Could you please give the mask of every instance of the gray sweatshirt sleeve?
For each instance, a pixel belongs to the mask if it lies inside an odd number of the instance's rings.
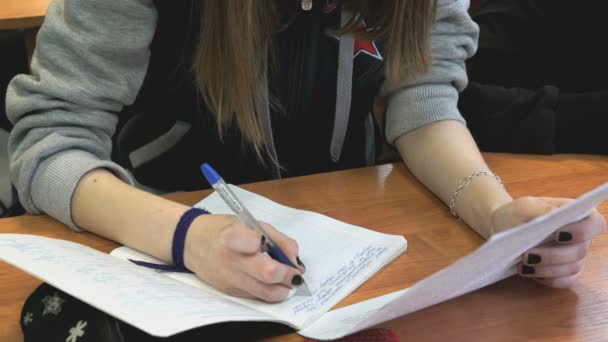
[[[458,93],[466,87],[468,80],[464,61],[476,52],[479,30],[477,24],[473,22],[468,13],[469,0],[438,0],[436,23],[431,38],[432,67],[428,73],[408,79],[395,89],[389,90],[388,95],[388,106],[386,116],[386,136],[388,143],[393,144],[397,138],[415,129],[434,122],[444,120],[455,120],[465,123],[457,107]]]
[[[132,183],[131,175],[110,160],[112,139],[118,119],[117,115],[125,105],[131,104],[138,93],[146,73],[149,59],[149,47],[155,31],[157,14],[152,0],[54,0],[50,6],[44,23],[39,32],[30,75],[19,75],[12,80],[7,91],[7,114],[14,126],[9,139],[10,169],[11,180],[18,190],[20,201],[29,213],[45,213],[78,230],[72,219],[71,200],[79,180],[89,171],[99,168],[106,168],[125,181]]]

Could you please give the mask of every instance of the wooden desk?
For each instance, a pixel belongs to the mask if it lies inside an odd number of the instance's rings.
[[[28,59],[28,64],[31,59],[35,46],[35,42],[38,29],[43,23],[48,6],[52,0],[2,0],[0,3],[0,30],[16,29],[23,30]]]
[[[0,3],[0,30],[13,29],[19,29],[36,28],[42,25],[45,16],[47,8],[51,1],[52,0],[3,0]]]
[[[410,246],[404,254],[344,300],[339,307],[404,288],[448,265],[476,248],[483,240],[470,229],[453,219],[444,205],[413,178],[403,165],[390,165],[253,184],[244,187],[287,205],[320,212],[344,221],[389,233],[406,235]],[[487,341],[541,340],[545,341],[608,340],[608,233],[595,239],[580,283],[571,290],[548,289],[529,281],[515,277],[472,293],[384,324],[411,341],[432,340]],[[488,164],[501,175],[514,197],[525,195],[576,197],[608,180],[608,157],[568,156],[545,157],[513,155],[486,154]],[[0,264],[0,341],[18,341],[22,339],[18,320],[21,306],[25,299],[41,281],[5,264]],[[27,233],[71,240],[108,252],[117,245],[86,233],[74,233],[48,217],[25,217],[0,220],[0,233]],[[249,324],[232,330],[224,326],[212,327],[208,333],[238,333],[240,338],[298,341],[304,340],[284,327],[272,324]],[[197,192],[170,196],[175,200],[189,204],[197,202],[205,193]],[[608,218],[608,202],[598,209]]]

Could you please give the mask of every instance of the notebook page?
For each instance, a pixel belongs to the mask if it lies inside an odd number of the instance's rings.
[[[248,306],[277,318],[288,319],[291,326],[300,328],[321,316],[406,249],[406,240],[401,236],[383,234],[345,223],[314,212],[299,210],[283,206],[268,199],[232,185],[231,188],[257,220],[269,223],[298,242],[300,249],[300,257],[307,268],[305,278],[312,293],[312,297],[294,296],[281,303],[267,303],[259,301],[228,296],[212,289],[193,274],[167,273],[172,278],[199,288],[205,288],[238,303]],[[215,192],[196,205],[216,214],[233,214],[220,197]]]
[[[459,296],[494,283],[516,273],[514,266],[526,251],[546,241],[556,230],[565,225],[580,220],[588,215],[595,206],[608,199],[608,182],[567,205],[548,214],[520,226],[495,235],[475,251],[459,260],[450,266],[422,280],[409,288],[330,312],[299,333],[309,338],[324,339],[335,339]]]
[[[66,241],[31,235],[13,234],[0,234],[0,259],[64,291],[96,308],[155,336],[165,337],[197,327],[225,321],[276,321],[272,317],[198,289],[183,284],[153,271],[109,256],[94,249],[78,244]]]

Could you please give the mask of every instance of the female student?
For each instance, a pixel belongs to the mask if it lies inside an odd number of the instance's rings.
[[[370,1],[253,0],[163,1],[142,0],[82,1],[54,0],[39,34],[31,75],[21,75],[12,80],[7,99],[8,114],[15,126],[10,139],[11,175],[24,207],[31,213],[47,213],[77,230],[85,229],[173,263],[171,245],[176,226],[182,223],[190,208],[156,195],[152,192],[197,189],[205,185],[197,167],[203,160],[212,164],[231,182],[246,182],[373,164],[382,135],[373,113],[375,96],[388,96],[385,139],[397,148],[411,172],[484,238],[531,219],[565,203],[567,199],[526,197],[514,200],[484,162],[457,108],[458,93],[467,84],[464,61],[475,52],[478,30],[467,14],[468,0]],[[287,267],[260,253],[260,234],[246,228],[232,216],[200,215],[189,226],[183,253],[185,266],[217,288],[234,295],[274,301],[284,300],[290,287],[300,284],[304,268],[296,242],[266,226],[299,269]],[[581,222],[561,227],[552,246],[533,248],[523,258],[519,273],[551,287],[571,286],[580,273],[584,257],[592,238],[605,228],[604,219],[595,212]]]

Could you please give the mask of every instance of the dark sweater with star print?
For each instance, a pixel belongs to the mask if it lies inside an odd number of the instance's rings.
[[[77,229],[71,219],[71,198],[78,181],[91,169],[106,168],[127,182],[162,191],[191,190],[206,187],[198,169],[200,162],[210,162],[231,184],[292,176],[372,164],[384,140],[391,144],[399,137],[419,127],[441,120],[463,120],[457,108],[458,94],[467,84],[464,62],[477,48],[478,29],[467,13],[469,2],[465,0],[438,0],[437,19],[431,38],[433,64],[429,73],[406,80],[391,90],[383,86],[384,47],[382,43],[328,35],[328,29],[336,28],[347,14],[326,1],[316,1],[311,11],[299,11],[291,25],[273,42],[278,54],[278,71],[269,78],[269,91],[281,104],[270,108],[268,121],[275,154],[281,169],[260,163],[235,128],[222,141],[218,138],[214,115],[206,107],[198,94],[189,70],[191,56],[198,39],[199,18],[193,16],[201,1],[187,0],[164,1],[138,0],[76,1],[54,0],[39,34],[30,75],[19,75],[12,81],[7,94],[7,114],[15,126],[10,139],[11,176],[24,207],[30,213],[46,213]],[[380,94],[388,99],[386,118],[380,122],[374,112],[374,101]]]

